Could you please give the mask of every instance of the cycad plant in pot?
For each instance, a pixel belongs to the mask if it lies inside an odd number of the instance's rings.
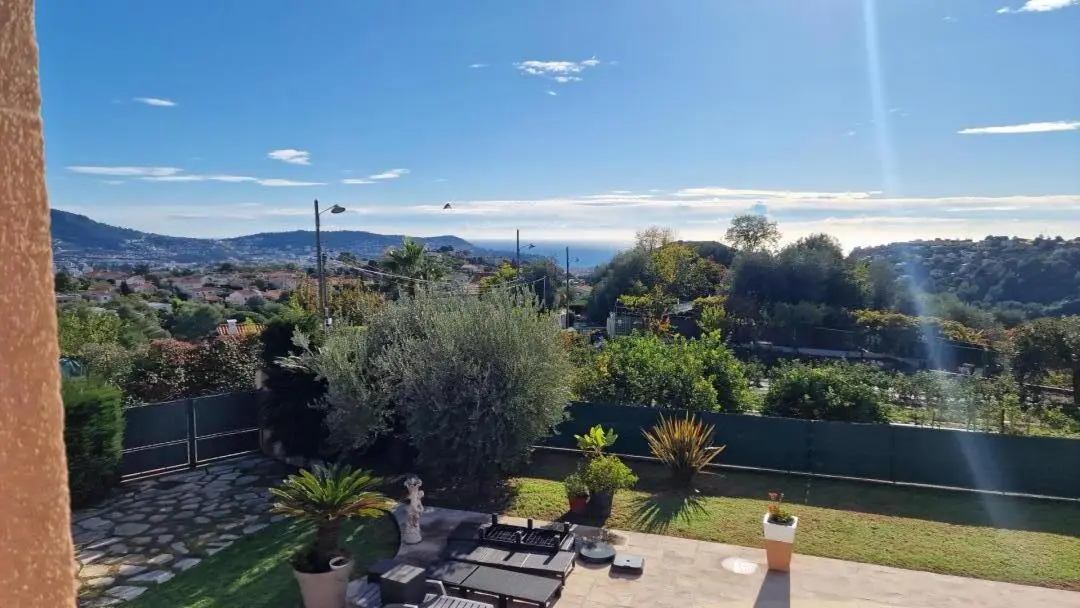
[[[347,519],[380,517],[386,513],[387,498],[377,490],[381,481],[366,470],[354,470],[342,464],[329,467],[320,466],[291,475],[278,486],[270,489],[273,499],[272,512],[313,523],[315,527],[315,539],[313,544],[300,550],[293,558],[292,563],[306,608],[343,608],[352,565],[351,557],[339,546],[342,525]]]

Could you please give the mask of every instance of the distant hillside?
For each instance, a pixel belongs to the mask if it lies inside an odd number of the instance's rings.
[[[183,263],[215,263],[225,261],[301,261],[313,257],[314,233],[310,231],[263,233],[226,239],[206,239],[158,235],[100,223],[85,216],[54,209],[51,216],[54,256],[58,261],[114,263],[131,263],[144,262],[154,264]],[[327,231],[322,234],[324,248],[332,253],[347,251],[361,258],[378,256],[388,247],[402,243],[403,235],[385,235],[359,231]],[[476,248],[466,240],[453,236],[439,236],[418,239],[432,248],[450,246],[458,250],[471,250],[479,254],[490,253]]]
[[[930,292],[953,292],[963,301],[989,306],[1023,309],[1029,313],[1046,314],[1080,314],[1080,239],[1045,238],[1027,239],[1003,237],[988,237],[982,241],[960,240],[919,241],[856,249],[852,253],[853,257],[884,260],[893,265],[898,274],[908,276],[923,289]]]

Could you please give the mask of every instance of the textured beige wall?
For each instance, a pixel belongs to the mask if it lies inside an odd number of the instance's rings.
[[[32,0],[0,0],[0,280],[0,448],[0,605],[4,608],[68,608],[75,605],[72,547],[63,436],[63,415],[59,395],[58,353],[54,298],[52,292],[48,203],[45,189],[37,48],[34,33]]]

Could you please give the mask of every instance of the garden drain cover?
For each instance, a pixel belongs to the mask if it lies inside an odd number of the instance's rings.
[[[728,557],[721,561],[721,566],[725,569],[736,574],[747,575],[754,574],[760,566],[756,563],[739,557]]]

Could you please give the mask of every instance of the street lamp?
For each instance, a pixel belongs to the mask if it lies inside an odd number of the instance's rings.
[[[319,307],[322,314],[324,328],[329,328],[330,324],[330,319],[328,307],[328,296],[326,288],[325,271],[321,243],[321,229],[320,218],[321,214],[328,211],[332,214],[340,214],[346,210],[343,206],[336,204],[329,208],[320,210],[317,198],[314,202],[317,267],[316,269],[318,277],[318,293]]]

